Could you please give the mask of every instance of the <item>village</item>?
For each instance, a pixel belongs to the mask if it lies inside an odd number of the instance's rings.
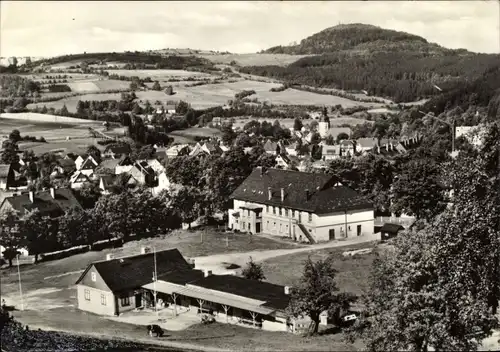
[[[0,332],[2,351],[396,351],[492,351],[500,349],[500,251],[499,238],[500,64],[492,26],[497,2],[438,4],[432,2],[396,3],[308,2],[60,2],[1,2],[2,32],[0,67]]]

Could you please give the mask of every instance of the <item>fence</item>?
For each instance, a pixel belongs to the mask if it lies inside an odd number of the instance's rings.
[[[398,224],[406,228],[407,228],[415,222],[415,219],[410,217],[376,217],[374,221],[374,225],[377,226],[382,226],[386,223]]]

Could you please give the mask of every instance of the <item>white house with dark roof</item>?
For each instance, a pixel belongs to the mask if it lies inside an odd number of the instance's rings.
[[[271,168],[267,169],[257,167],[231,195],[234,206],[229,212],[229,227],[235,230],[254,233],[263,233],[279,236],[286,236],[296,240],[313,243],[343,238],[370,235],[374,234],[374,208],[371,202],[355,191],[343,185],[333,176],[320,173],[309,173]]]

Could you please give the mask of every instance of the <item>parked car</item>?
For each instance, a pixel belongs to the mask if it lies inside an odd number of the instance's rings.
[[[341,320],[342,324],[343,327],[347,327],[351,326],[356,322],[358,318],[356,314],[348,314],[344,316],[343,316]]]

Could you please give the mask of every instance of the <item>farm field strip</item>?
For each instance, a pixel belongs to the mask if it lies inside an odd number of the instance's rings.
[[[136,76],[140,78],[144,78],[149,77],[154,80],[173,78],[202,77],[210,77],[212,75],[201,72],[196,72],[184,70],[171,70],[167,69],[149,70],[146,69],[142,70],[133,70],[111,69],[105,70],[110,74],[116,74],[120,76],[125,76],[129,77]]]
[[[285,66],[290,64],[304,57],[311,56],[309,55],[299,55],[277,54],[263,54],[252,53],[248,54],[232,54],[196,55],[209,60],[215,63],[229,64],[234,61],[241,66],[261,66],[272,65]]]

